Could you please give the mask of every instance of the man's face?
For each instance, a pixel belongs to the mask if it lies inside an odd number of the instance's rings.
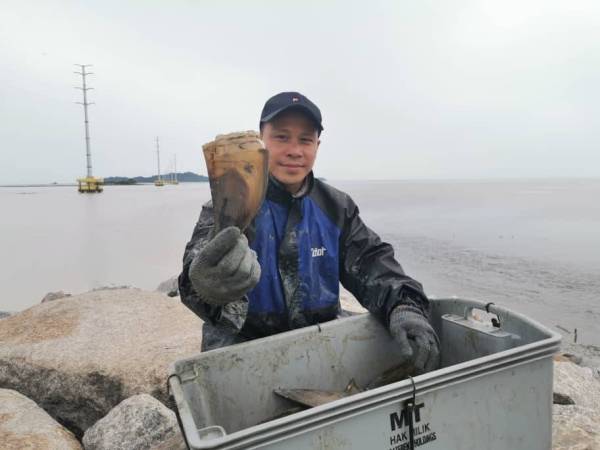
[[[261,134],[261,138],[269,152],[269,173],[284,185],[289,192],[294,193],[299,190],[305,177],[312,170],[320,142],[317,131],[312,121],[301,113],[294,111],[281,113],[272,121],[264,124]]]

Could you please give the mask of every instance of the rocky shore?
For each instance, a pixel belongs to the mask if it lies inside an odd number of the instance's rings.
[[[61,292],[46,296],[43,303],[18,313],[0,313],[0,441],[3,450],[32,449],[176,449],[186,448],[168,395],[166,382],[168,366],[175,360],[196,354],[200,351],[202,321],[180,303],[174,280],[166,280],[155,293],[132,288],[108,288],[71,296]],[[569,344],[555,360],[553,449],[600,449],[600,349]],[[341,298],[344,309],[356,312],[364,311],[349,294],[344,293]]]

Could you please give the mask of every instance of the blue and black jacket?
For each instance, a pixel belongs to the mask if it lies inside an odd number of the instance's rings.
[[[246,232],[250,247],[256,252],[261,268],[259,284],[242,299],[222,307],[206,304],[194,290],[188,274],[191,261],[208,240],[213,224],[213,211],[210,202],[204,206],[184,255],[182,272],[179,278],[180,295],[183,302],[209,325],[218,327],[221,338],[230,343],[257,338],[334,319],[340,314],[339,283],[351,292],[363,306],[387,325],[390,312],[396,305],[403,304],[415,307],[427,317],[428,301],[420,284],[405,274],[400,264],[395,260],[393,249],[364,224],[360,217],[358,208],[348,195],[313,177],[311,173],[307,179],[308,185],[300,197],[291,196],[273,177],[269,181],[267,194],[259,212]]]

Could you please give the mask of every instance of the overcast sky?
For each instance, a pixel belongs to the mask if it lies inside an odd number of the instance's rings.
[[[267,97],[284,90],[298,90],[313,100],[322,110],[325,128],[315,170],[318,176],[334,179],[402,179],[520,177],[599,177],[600,169],[600,0],[584,0],[328,1],[316,0],[292,1],[50,1],[0,1],[0,183],[69,182],[85,174],[85,149],[81,100],[74,63],[94,64],[90,95],[91,140],[95,176],[155,174],[154,138],[160,136],[164,170],[177,153],[178,169],[206,173],[200,146],[219,133],[256,128],[260,111]]]

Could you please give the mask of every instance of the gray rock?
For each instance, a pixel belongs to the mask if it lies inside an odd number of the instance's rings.
[[[163,293],[171,297],[175,297],[179,295],[178,276],[174,276],[163,282],[159,284],[159,285],[155,291]]]
[[[574,405],[553,405],[553,450],[591,450],[600,449],[600,414],[591,408]]]
[[[35,401],[53,417],[81,438],[83,432],[123,400],[137,394],[148,393],[168,405],[167,378],[169,364],[176,360],[199,353],[201,344],[201,320],[183,305],[161,294],[134,289],[95,291],[37,305],[0,321],[0,386],[17,390]]]
[[[560,362],[571,362],[578,365],[582,365],[583,359],[582,357],[571,353],[559,353],[554,356],[554,360]]]
[[[553,405],[553,450],[583,450],[600,448],[600,380],[595,378],[593,369],[586,367],[581,367],[571,362],[554,361],[554,394],[570,398],[575,404],[564,405],[560,404]]]
[[[581,367],[571,362],[554,362],[554,393],[569,397],[574,401],[575,405],[590,408],[597,411],[600,415],[600,380],[596,379],[593,369],[585,367]]]
[[[594,345],[578,344],[562,340],[561,349],[564,353],[564,355],[573,355],[572,362],[575,362],[579,365],[586,366],[584,367],[600,368],[600,347]]]
[[[12,313],[4,311],[0,311],[0,319],[2,319],[8,317],[12,315]]]
[[[49,450],[81,450],[81,446],[74,436],[52,418],[34,402],[16,391],[7,389],[0,389],[0,445],[3,450],[40,449]]]
[[[553,395],[553,404],[562,405],[574,405],[575,403],[573,399],[567,395],[565,394],[554,392]]]
[[[128,398],[115,407],[104,417],[86,431],[83,440],[84,450],[148,450],[168,440],[174,444],[184,442],[174,413],[155,398],[146,394],[142,394]]]
[[[41,301],[41,303],[43,303],[60,299],[67,297],[71,297],[71,293],[65,293],[65,292],[61,290],[61,291],[47,293]]]
[[[189,450],[185,442],[181,433],[180,432],[155,445],[152,446],[150,450]]]
[[[138,289],[128,285],[107,285],[103,286],[97,287],[92,290],[92,292],[105,291],[115,290],[128,289]]]

